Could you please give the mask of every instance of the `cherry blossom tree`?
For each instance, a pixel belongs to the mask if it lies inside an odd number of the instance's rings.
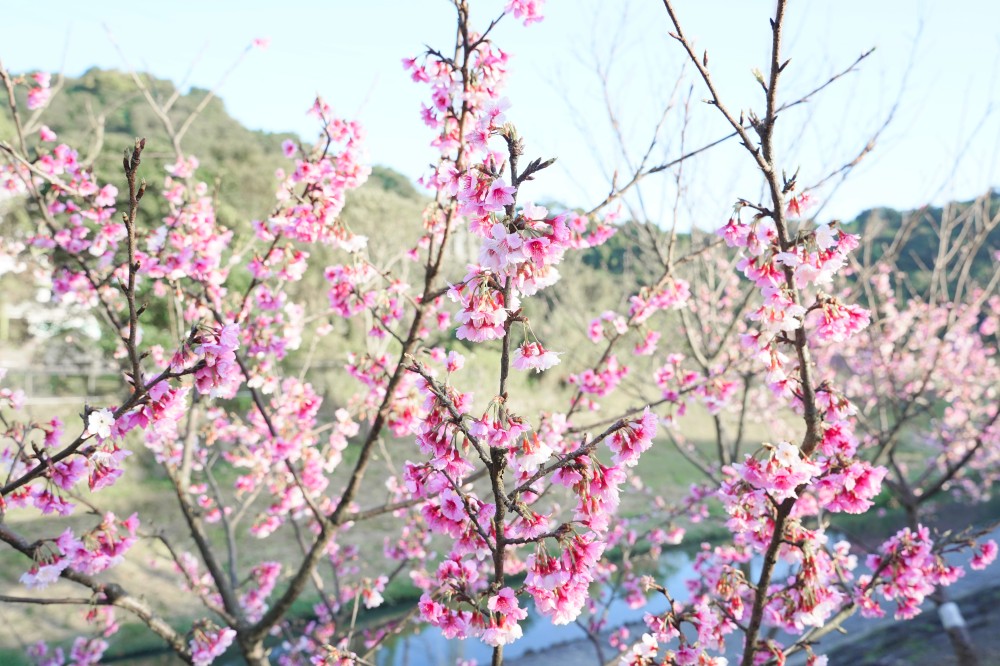
[[[121,185],[99,182],[77,153],[42,122],[54,89],[48,74],[15,75],[0,67],[16,137],[1,143],[0,193],[29,204],[33,223],[25,234],[4,234],[3,253],[31,263],[58,299],[97,314],[114,340],[123,378],[120,404],[87,406],[76,424],[26,418],[22,391],[2,388],[0,541],[23,558],[22,593],[4,602],[84,607],[92,629],[69,649],[40,642],[29,651],[38,664],[98,663],[118,627],[118,610],[157,635],[185,663],[209,665],[229,649],[249,664],[366,663],[385,640],[416,622],[436,626],[446,638],[485,642],[498,666],[531,611],[553,624],[586,625],[603,663],[605,655],[596,634],[607,614],[591,591],[611,579],[640,606],[650,591],[669,600],[667,612],[646,615],[647,632],[634,645],[617,636],[620,664],[725,664],[734,653],[741,664],[780,663],[796,651],[821,664],[812,644],[856,611],[877,616],[892,601],[897,618],[912,616],[925,598],[963,573],[942,558],[947,549],[975,547],[974,568],[995,559],[996,545],[969,534],[935,541],[921,521],[920,505],[946,489],[978,497],[997,470],[997,275],[981,281],[969,272],[997,219],[984,212],[969,226],[942,222],[941,260],[923,294],[893,284],[892,253],[873,263],[855,258],[863,239],[841,226],[805,217],[810,194],[775,151],[779,114],[787,107],[779,95],[786,2],[778,0],[761,111],[733,114],[667,0],[672,34],[764,180],[766,200],[735,197],[731,219],[682,248],[677,233],[650,234],[659,262],[656,278],[628,297],[627,310],[594,313],[584,333],[596,346],[591,358],[572,359],[531,325],[540,295],[557,283],[565,258],[607,243],[625,214],[620,204],[641,179],[679,166],[697,150],[659,168],[642,161],[588,211],[552,211],[527,199],[554,159],[533,154],[503,93],[509,56],[491,38],[500,21],[541,21],[541,0],[512,0],[480,31],[473,27],[467,0],[455,0],[454,42],[402,60],[406,72],[427,94],[419,115],[432,132],[433,166],[421,180],[429,195],[420,230],[401,259],[415,266],[415,280],[395,261],[383,262],[340,217],[347,195],[367,179],[363,129],[318,98],[309,111],[320,128],[315,145],[286,142],[272,209],[240,227],[224,225],[184,135],[201,109],[183,117],[134,79],[169,135],[174,158],[165,175],[146,172],[142,138],[124,152]],[[682,541],[682,520],[707,518],[710,505],[720,506],[728,539],[700,550],[686,599],[630,566],[629,551],[640,546],[655,554]],[[288,367],[288,356],[307,340],[329,337],[345,319],[362,323],[367,339],[347,350],[344,374],[357,389],[342,405],[325,409],[316,389]],[[152,458],[169,487],[177,524],[162,526],[107,511],[104,491],[127,475],[138,450]],[[863,574],[851,544],[831,539],[829,515],[866,513],[885,486],[907,511],[908,524],[870,553]],[[705,482],[671,505],[637,479],[656,437],[704,472]],[[192,610],[185,621],[149,599],[153,589],[115,574],[141,543],[169,565]],[[569,393],[563,411],[539,411],[515,375],[563,372]],[[714,459],[686,444],[680,418],[695,403],[709,412],[718,435]],[[398,579],[414,585],[420,599],[389,619],[358,622]],[[934,413],[922,431],[931,470],[908,468],[896,454],[911,420]],[[309,313],[293,294],[309,269],[324,273],[328,307]],[[618,509],[626,492],[648,493],[655,507],[638,530],[619,522]],[[462,348],[493,350],[490,386],[470,380]],[[153,306],[172,312],[164,346],[143,342]],[[596,415],[629,380],[643,387],[641,404]],[[142,204],[160,196],[168,213],[149,227],[139,224]],[[456,266],[458,237],[475,239],[475,262]],[[772,440],[751,442],[744,427],[752,420],[771,424]],[[379,553],[371,549],[372,524],[391,524]],[[54,515],[65,520],[15,523],[5,517]],[[310,255],[336,257],[328,266],[310,266]],[[79,591],[48,597],[54,584]],[[978,242],[954,253],[965,233]]]
[[[958,216],[948,210],[937,231],[941,248],[933,268],[929,294],[912,293],[912,284],[902,291],[910,311],[898,321],[899,342],[868,325],[870,313],[846,300],[861,293],[867,303],[876,302],[872,290],[863,288],[872,275],[880,275],[884,293],[889,275],[903,275],[894,264],[901,243],[912,230],[912,222],[900,230],[891,250],[874,259],[868,246],[861,260],[829,252],[838,245],[834,225],[817,225],[812,239],[800,225],[814,186],[800,189],[792,178],[769,182],[770,190],[788,195],[786,202],[771,200],[771,208],[741,200],[736,209],[754,208],[754,225],[731,221],[721,232],[727,243],[759,256],[771,249],[773,264],[738,256],[738,268],[759,284],[773,282],[787,266],[792,269],[795,289],[820,286],[809,308],[795,309],[795,300],[782,308],[816,329],[813,350],[823,379],[815,383],[827,415],[843,410],[844,419],[831,419],[825,429],[829,441],[841,440],[836,470],[807,470],[817,477],[806,487],[793,475],[785,483],[799,491],[816,491],[808,498],[823,525],[837,512],[860,513],[868,509],[886,474],[896,477],[886,487],[907,514],[906,528],[879,549],[883,554],[869,558],[869,568],[878,571],[888,566],[884,553],[896,553],[914,538],[929,542],[929,530],[919,525],[919,507],[969,474],[965,485],[976,489],[980,479],[988,479],[996,411],[993,326],[987,301],[995,297],[996,275],[978,281],[970,280],[971,265],[987,251],[987,238],[996,224],[988,196]],[[705,457],[699,449],[683,442],[682,432],[667,431],[678,452],[708,477],[708,488],[716,487],[739,455],[748,419],[774,413],[773,399],[757,390],[769,384],[774,393],[792,396],[792,406],[805,415],[804,393],[787,384],[804,381],[787,372],[788,356],[771,348],[762,357],[769,375],[755,387],[746,354],[733,353],[725,338],[740,334],[754,352],[761,334],[748,330],[742,320],[752,294],[723,269],[727,260],[716,254],[699,273],[703,298],[693,299],[681,312],[683,329],[689,343],[690,359],[674,353],[656,374],[664,400],[676,402],[680,413],[693,401],[700,402],[712,416],[715,426],[716,454]],[[923,593],[898,596],[897,618],[917,613],[921,599],[939,583],[945,585],[962,573],[932,555],[974,542],[968,529],[960,536],[946,534],[933,549],[926,543],[918,553],[927,558],[926,577]],[[761,162],[767,123],[751,115],[748,125],[760,139],[753,146],[734,118],[724,109],[708,75],[706,55],[699,61],[676,22],[677,34],[712,93],[711,103],[721,108],[765,175],[778,170]],[[886,450],[912,439],[934,442],[931,460],[913,476],[891,464],[889,470],[872,465],[885,460]],[[962,621],[939,588],[932,597],[942,608],[942,618],[962,663],[974,663],[973,649],[961,635]],[[795,245],[807,241],[790,253],[774,240],[778,233],[766,222],[784,208],[785,223],[799,229]],[[917,415],[938,412],[946,400],[944,419],[931,421],[921,432],[900,432]],[[646,636],[630,653],[636,664],[655,658],[656,636]],[[883,610],[871,603],[872,577],[859,578],[862,613],[879,615]],[[877,424],[861,417],[844,397],[869,401],[864,413],[881,415],[882,432],[869,432]],[[824,634],[858,606],[853,599],[825,627],[809,632],[809,640]],[[994,542],[986,541],[980,545],[971,565],[976,568],[993,559]],[[742,614],[730,610],[722,619],[693,615],[692,625],[714,627]],[[957,354],[953,374],[940,371],[936,364],[950,355],[933,350],[939,344]],[[666,639],[676,638],[683,619],[675,609],[675,626],[667,632],[660,617],[658,629]],[[658,334],[651,330],[635,350],[645,354]],[[789,444],[777,446],[777,457],[794,463]],[[757,464],[737,468],[744,480],[757,475]],[[735,433],[725,433],[725,411],[734,412]],[[696,652],[667,653],[679,663],[688,663]],[[790,499],[781,488],[766,493],[771,502]],[[947,420],[964,430],[964,439],[948,434]],[[766,94],[777,81],[779,71],[769,83],[762,74],[759,79]],[[900,594],[901,587],[878,588],[888,598]],[[707,491],[696,487],[688,502],[698,501]],[[928,300],[940,302],[942,310],[932,313],[926,306]],[[767,312],[757,309],[748,319],[762,321]],[[887,383],[895,387],[905,385],[907,393],[882,388]],[[774,624],[794,634],[803,627]],[[779,33],[782,7],[771,28]],[[919,366],[921,379],[904,380]],[[779,111],[785,108],[768,98],[768,108]],[[742,519],[762,513],[740,510]],[[848,268],[840,280],[833,281],[841,267]],[[847,381],[845,389],[836,390],[836,381]],[[748,577],[750,568],[743,566],[738,574]],[[966,313],[964,325],[959,324],[958,312]],[[884,320],[895,322],[896,308]],[[859,450],[853,429],[863,438]],[[872,142],[848,166],[864,156]],[[772,430],[784,430],[783,424],[771,424]],[[777,657],[779,647],[765,646]],[[859,280],[853,274],[857,268],[864,274]],[[615,321],[614,312],[601,319]],[[882,359],[876,370],[869,364]],[[593,331],[602,331],[596,319]],[[771,594],[782,595],[780,586]]]

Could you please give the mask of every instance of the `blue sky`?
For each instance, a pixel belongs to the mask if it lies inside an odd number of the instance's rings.
[[[359,119],[368,127],[370,159],[416,178],[434,156],[426,147],[431,135],[418,116],[423,90],[402,72],[400,58],[418,53],[424,44],[446,45],[454,25],[450,4],[444,0],[350,0],[222,3],[201,1],[69,3],[37,0],[10,4],[0,29],[0,57],[12,71],[42,69],[76,75],[90,67],[125,67],[108,34],[112,34],[133,67],[179,82],[210,88],[254,37],[271,37],[269,50],[250,53],[219,91],[230,113],[252,128],[310,134],[315,130],[304,112],[318,92],[341,114]],[[903,207],[973,197],[1000,183],[1000,117],[997,112],[1000,41],[1000,5],[969,0],[946,3],[903,0],[825,2],[791,3],[785,53],[793,59],[783,83],[784,99],[795,99],[874,45],[877,49],[861,68],[807,104],[784,115],[779,130],[781,160],[791,171],[800,167],[802,182],[814,182],[856,155],[898,100],[900,106],[874,151],[840,189],[819,194],[829,199],[822,216],[851,217],[864,208],[882,204]],[[595,69],[610,62],[607,97],[618,116],[626,147],[633,160],[647,146],[651,129],[676,87],[678,102],[695,86],[685,145],[692,148],[726,133],[726,126],[701,100],[706,94],[670,38],[666,13],[658,0],[547,0],[545,22],[525,28],[512,21],[496,30],[495,41],[514,56],[508,95],[514,105],[508,114],[526,138],[529,156],[559,157],[558,165],[532,185],[527,197],[583,205],[603,199],[615,170],[624,175],[629,167],[615,143]],[[674,0],[687,34],[709,52],[710,66],[730,108],[760,108],[760,92],[750,69],[766,66],[771,3],[758,0]],[[735,197],[759,198],[760,183],[746,155],[733,142],[686,166],[682,174],[681,225],[718,226]],[[652,177],[632,206],[635,211],[663,224],[671,218],[676,188],[673,173]],[[655,159],[678,155],[684,115],[679,104],[668,117]],[[482,27],[502,8],[502,0],[473,0],[473,15]]]

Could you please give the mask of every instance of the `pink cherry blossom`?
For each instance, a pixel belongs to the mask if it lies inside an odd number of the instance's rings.
[[[219,629],[206,620],[194,629],[194,636],[190,642],[193,663],[197,666],[209,666],[214,663],[216,659],[224,653],[232,643],[236,635],[236,631],[230,628]]]
[[[509,0],[505,10],[506,12],[511,13],[517,18],[521,19],[526,26],[542,20],[541,10],[544,0]]]
[[[559,363],[558,353],[544,349],[539,342],[533,343],[525,342],[514,350],[512,364],[515,369],[524,370],[534,369],[537,372],[541,372],[550,368]]]
[[[984,542],[980,543],[970,563],[970,567],[977,570],[984,569],[997,559],[998,549],[997,542],[991,539]]]

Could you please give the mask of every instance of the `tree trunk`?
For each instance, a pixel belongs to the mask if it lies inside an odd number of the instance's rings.
[[[240,642],[240,648],[245,660],[245,663],[249,666],[269,666],[270,662],[268,655],[268,650],[265,649],[262,642],[258,641],[254,642]]]
[[[942,589],[938,589],[932,597],[936,604],[941,624],[949,638],[959,666],[979,666],[979,661],[964,619],[958,606],[953,602],[948,600],[946,592]]]

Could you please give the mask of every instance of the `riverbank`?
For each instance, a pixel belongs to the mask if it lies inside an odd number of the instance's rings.
[[[827,652],[829,666],[958,666],[946,634],[942,630],[936,613],[932,609],[909,621],[879,623],[860,634],[843,636],[837,647]],[[971,592],[957,601],[963,612],[974,645],[982,666],[1000,665],[1000,577],[993,573],[994,586]],[[519,659],[505,661],[513,666],[548,666],[552,664],[576,664],[580,666],[597,663],[595,647],[589,640],[577,640],[526,655]],[[640,636],[645,626],[640,623],[628,626],[633,636]],[[613,657],[610,647],[605,647],[605,659]],[[602,636],[602,644],[606,646],[610,631]],[[798,663],[790,658],[789,663]]]
[[[884,618],[864,618],[857,614],[843,622],[844,633],[834,632],[823,638],[816,647],[816,653],[828,655],[828,666],[949,666],[957,664],[946,634],[942,630],[933,602],[925,601],[920,616],[904,622],[893,620],[891,607]],[[966,568],[966,574],[946,590],[950,599],[958,605],[965,619],[982,666],[1000,665],[1000,574],[996,564],[979,571]],[[584,639],[564,642],[505,662],[515,666],[547,666],[551,664],[598,664],[594,642]],[[614,657],[614,652],[608,643],[611,631],[601,634],[600,641],[606,662]],[[626,624],[632,641],[646,631],[645,625],[639,622]],[[954,564],[966,564],[969,556],[965,554],[951,554],[947,559]],[[789,666],[800,666],[804,661],[804,656],[789,657]],[[984,537],[1000,540],[1000,527]],[[737,654],[731,654],[730,663],[735,665]]]
[[[905,622],[894,623],[871,631],[828,654],[830,666],[949,666],[958,664],[946,634],[942,630],[936,613],[931,611]],[[1000,576],[993,572],[995,586],[975,591],[957,600],[961,608],[982,666],[1000,665]]]

